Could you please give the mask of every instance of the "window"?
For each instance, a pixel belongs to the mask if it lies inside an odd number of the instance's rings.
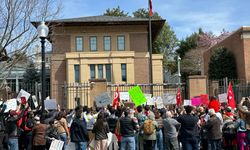
[[[105,69],[106,73],[106,78],[107,82],[111,82],[111,65],[110,64],[106,64],[105,67],[106,71]]]
[[[125,50],[125,36],[118,36],[117,39],[117,49],[120,50]]]
[[[76,51],[83,51],[83,37],[76,37],[75,41],[75,45]]]
[[[127,73],[126,64],[121,64],[121,69],[122,77],[122,81],[127,82]]]
[[[75,82],[80,82],[80,65],[74,65],[74,72],[75,78]]]
[[[103,43],[104,41],[104,50],[106,51],[110,51],[111,49],[111,37],[109,36],[105,36],[104,39]]]
[[[90,37],[90,50],[93,51],[97,51],[97,37],[93,36],[94,37]]]
[[[96,65],[92,64],[90,66],[90,77],[91,79],[95,79],[95,66]]]
[[[98,79],[103,79],[103,66],[104,65],[100,64],[98,66]]]

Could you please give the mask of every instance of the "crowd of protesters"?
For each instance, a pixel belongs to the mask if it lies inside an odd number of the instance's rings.
[[[250,100],[244,97],[236,109],[228,106],[221,106],[219,102],[215,97],[211,97],[208,106],[202,105],[197,107],[189,106],[183,106],[177,107],[173,105],[158,109],[157,106],[140,106],[132,108],[121,105],[116,108],[109,106],[101,108],[89,108],[86,106],[78,106],[73,110],[66,110],[58,108],[54,110],[43,112],[39,109],[31,110],[27,102],[24,101],[18,102],[18,109],[5,112],[6,106],[4,101],[0,106],[0,150],[4,149],[11,150],[49,150],[51,143],[55,138],[64,142],[63,150],[68,148],[68,143],[73,143],[76,150],[84,150],[88,149],[103,150],[173,150],[196,150],[200,149],[207,150],[233,149],[248,150],[250,145]]]

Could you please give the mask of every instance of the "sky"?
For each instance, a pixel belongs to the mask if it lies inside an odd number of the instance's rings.
[[[228,31],[234,31],[243,26],[250,26],[250,0],[152,0],[153,10],[157,12],[164,19],[165,19],[174,31],[177,36],[177,38],[181,40],[195,32],[201,27],[204,31],[213,33],[218,36],[223,30]],[[115,8],[120,5],[121,10],[123,10],[131,15],[136,10],[140,8],[148,8],[148,0],[62,0],[63,10],[60,18],[70,18],[102,15],[106,9],[111,8]]]

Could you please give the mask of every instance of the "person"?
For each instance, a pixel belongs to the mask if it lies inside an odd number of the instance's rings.
[[[18,145],[19,147],[18,140],[18,128],[17,123],[18,119],[17,115],[18,115],[16,111],[12,110],[9,112],[9,116],[6,121],[6,125],[7,131],[6,131],[8,135],[8,149],[13,150],[17,150],[19,149]]]
[[[130,109],[126,109],[124,113],[124,117],[121,117],[119,121],[120,123],[120,133],[122,137],[121,140],[121,145],[120,150],[135,150],[135,130],[137,130],[139,126],[138,123],[134,122],[133,118],[132,120],[132,115]]]
[[[95,123],[92,131],[95,135],[95,137],[96,143],[94,148],[95,150],[99,150],[108,149],[108,135],[107,135],[109,132],[109,127],[107,122],[105,118],[104,120],[104,113],[102,112],[101,111],[98,115],[98,117],[96,123]]]
[[[143,133],[144,147],[145,150],[150,150],[155,149],[156,139],[156,131],[158,128],[158,124],[155,120],[155,115],[152,113],[151,112],[148,116],[148,119],[144,121],[142,128],[143,129]]]
[[[171,117],[173,117],[171,112],[169,111],[166,112],[166,117],[163,121],[164,126],[165,144],[164,144],[166,148],[166,150],[179,150],[178,135],[178,131],[180,128],[181,124],[176,120]]]
[[[56,118],[55,125],[56,129],[57,127],[58,132],[60,135],[60,140],[64,142],[63,150],[65,150],[65,148],[69,139],[70,135],[69,136],[68,124],[65,118],[65,113],[61,111],[60,111],[57,116]]]
[[[158,150],[163,150],[163,135],[162,131],[163,127],[163,120],[159,111],[157,110],[159,109],[154,109],[155,121],[157,122],[158,126],[156,132],[156,138],[157,136],[156,141],[156,146]]]
[[[72,142],[76,144],[75,145],[76,150],[86,150],[87,148],[87,143],[89,140],[88,132],[87,130],[87,126],[86,122],[84,118],[81,118],[83,110],[84,109],[80,106],[77,106],[75,109],[75,117],[71,125],[70,132],[70,137]]]
[[[243,118],[242,114],[243,115],[242,113],[238,112],[239,117],[236,121],[237,135],[237,145],[239,150],[249,150],[247,138],[245,137],[247,137],[246,134],[247,129],[246,128],[246,122],[241,118]],[[245,106],[243,106],[243,109],[247,111],[249,109]]]
[[[210,99],[210,101],[208,105],[208,109],[214,109],[216,113],[219,112],[220,108],[220,104],[218,100],[217,100],[215,96],[211,96]]]
[[[107,118],[107,122],[109,127],[109,129],[112,134],[112,140],[109,146],[109,149],[112,150],[116,148],[114,147],[118,147],[118,144],[117,139],[115,135],[116,123],[117,125],[118,118],[119,117],[115,116],[115,112],[116,112],[114,108],[111,107],[110,109],[109,107],[109,111],[111,115],[110,114]]]
[[[193,109],[193,107],[188,105],[188,106],[185,107],[185,112],[187,113],[180,115],[177,119],[177,121],[181,123],[180,134],[180,140],[182,144],[183,150],[197,150],[199,149],[198,145],[198,141],[197,137],[199,133],[198,132],[198,123],[199,119],[198,117],[193,115],[192,113]]]
[[[220,150],[221,148],[221,144],[222,134],[220,129],[221,123],[220,119],[217,117],[214,109],[209,109],[209,113],[210,117],[205,126],[206,126],[207,131],[207,135],[209,144],[211,150]]]
[[[137,112],[138,112],[136,116],[138,121],[139,128],[142,128],[142,126],[144,122],[144,121],[148,119],[147,117],[143,112],[143,107],[141,106],[137,106]],[[143,130],[141,130],[137,133],[136,138],[136,150],[144,150],[143,145]]]
[[[2,141],[4,142],[0,142],[0,149],[3,149],[9,147],[6,145],[8,145],[5,139],[6,139],[7,135],[6,137],[5,130],[6,123],[5,120],[5,116],[6,118],[4,111],[5,113],[5,111],[7,107],[6,103],[6,99],[2,99],[0,100],[4,102],[0,105],[0,141]]]
[[[37,116],[33,119],[35,119],[35,126],[34,126],[32,131],[33,135],[33,149],[36,150],[45,150],[46,148],[46,141],[45,137],[46,135],[46,131],[48,127],[47,125],[42,122],[44,118],[42,115],[41,119],[42,118],[40,122],[40,117]]]
[[[224,145],[224,148],[228,150],[232,150],[235,142],[234,142],[236,138],[237,133],[237,129],[235,125],[234,116],[231,112],[231,108],[227,107],[225,111],[224,117],[224,121],[222,125],[222,130],[224,142],[223,141]]]

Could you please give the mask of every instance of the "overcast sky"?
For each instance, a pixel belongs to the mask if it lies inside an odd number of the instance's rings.
[[[184,38],[194,32],[200,27],[204,30],[218,35],[224,28],[227,31],[232,31],[236,30],[242,26],[250,26],[250,0],[153,0],[153,11],[159,12],[159,15],[166,19],[175,32],[178,38],[180,39]],[[123,10],[131,15],[132,15],[132,12],[140,8],[148,8],[148,0],[63,0],[63,5],[62,18],[71,18],[89,16],[95,16],[103,14],[107,8],[113,8],[119,6]]]

